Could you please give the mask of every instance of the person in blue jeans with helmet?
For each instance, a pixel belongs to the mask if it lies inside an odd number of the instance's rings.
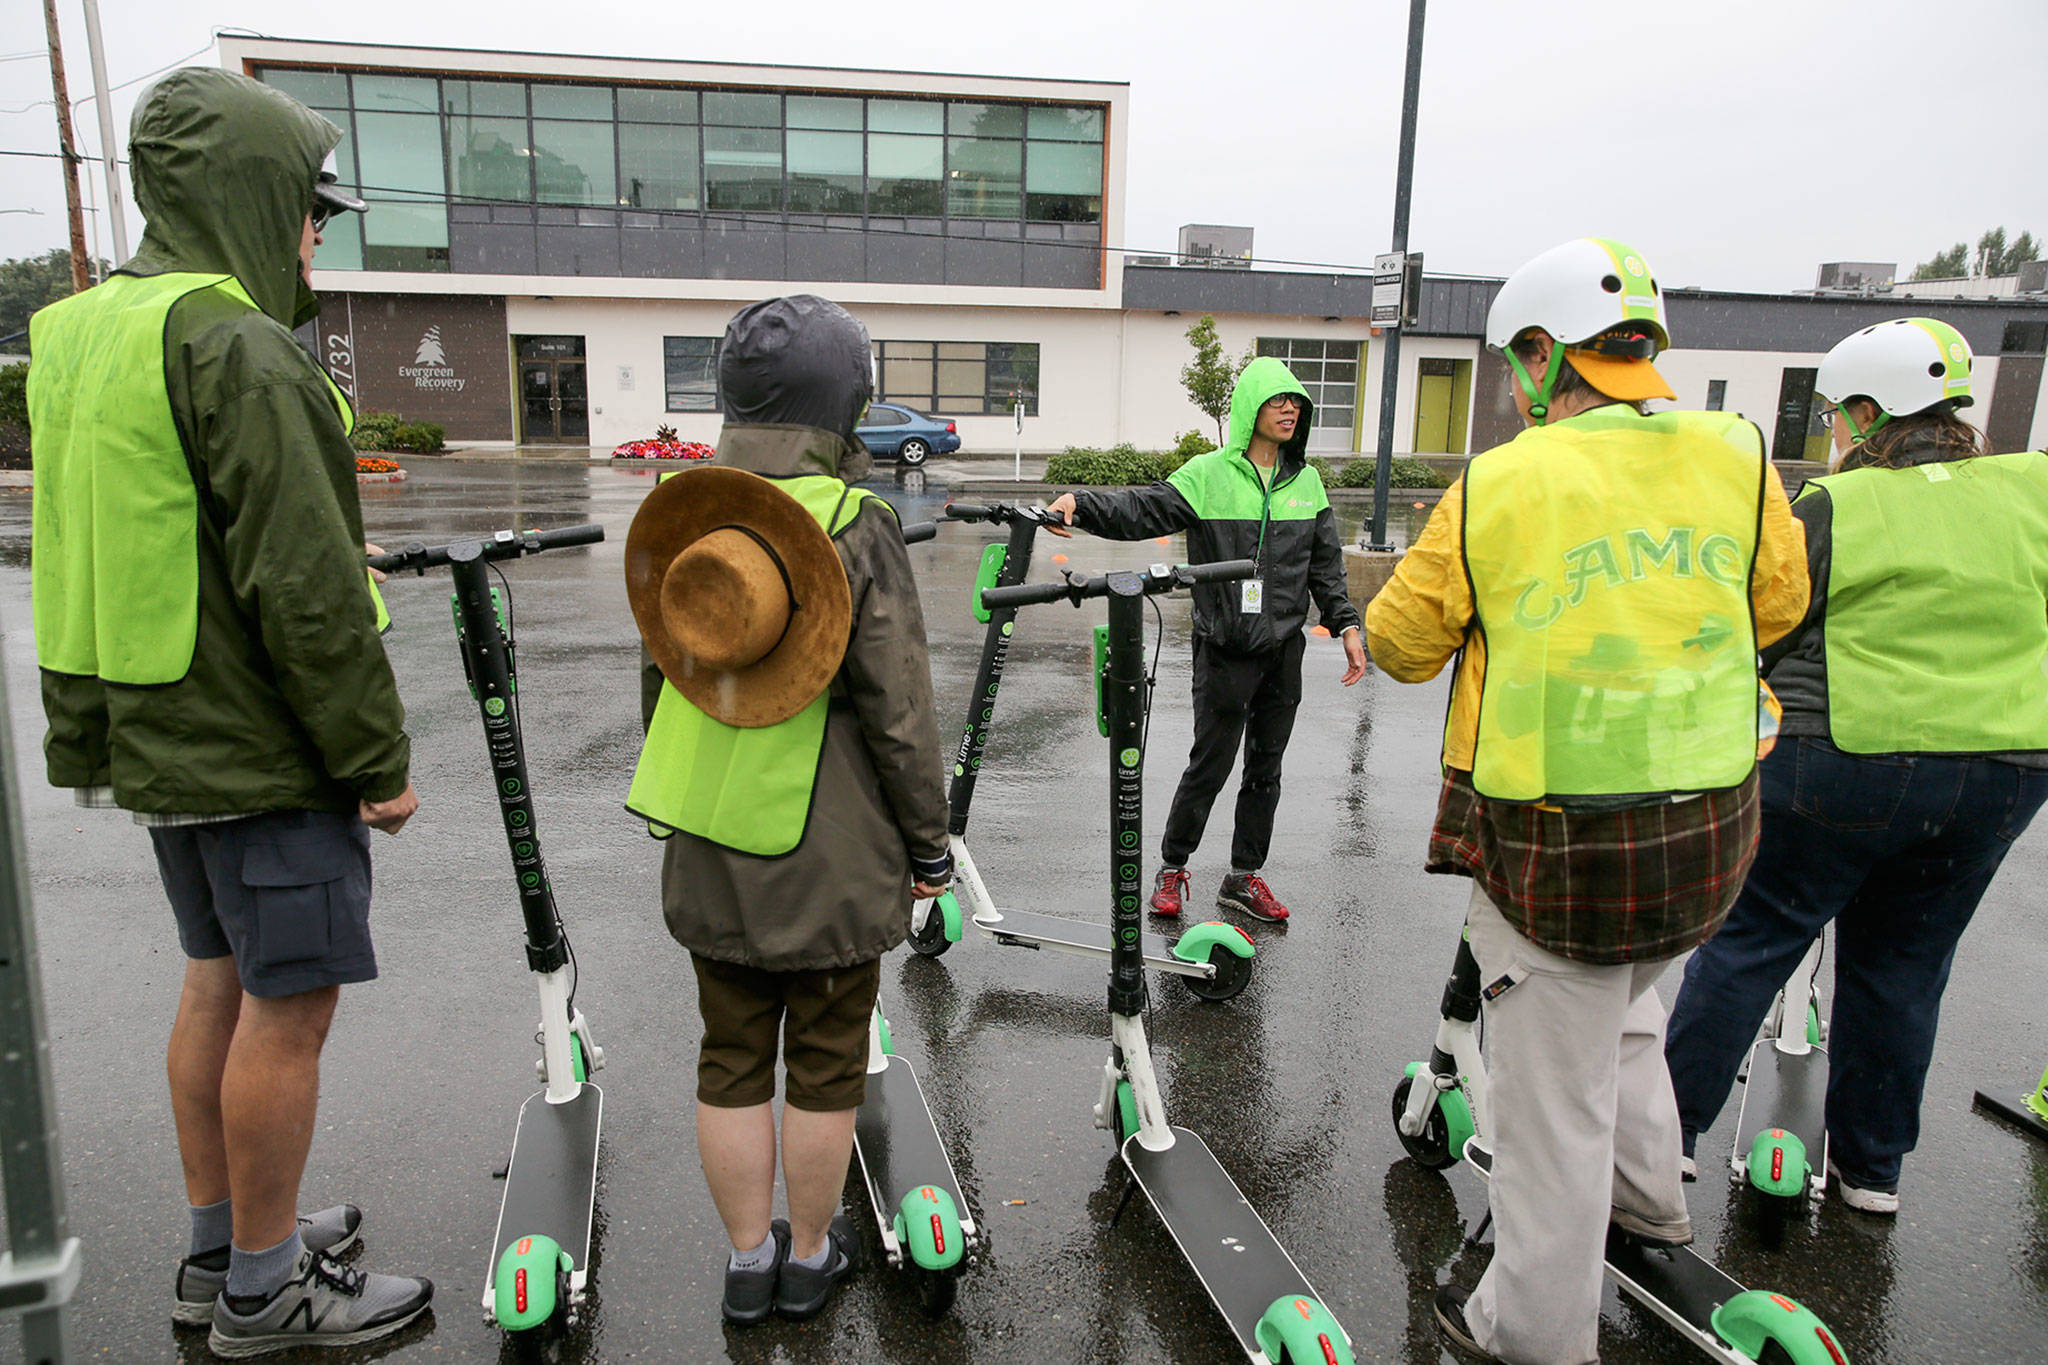
[[[1955,329],[1932,318],[1905,318],[1866,327],[1833,347],[1818,370],[1815,388],[1829,404],[1836,472],[1809,483],[1793,507],[1805,530],[1813,595],[1803,623],[1762,653],[1770,684],[1784,706],[1780,743],[1762,766],[1763,819],[1757,860],[1722,929],[1689,960],[1668,1027],[1666,1053],[1678,1101],[1686,1156],[1717,1115],[1771,1001],[1816,936],[1835,923],[1835,983],[1826,1115],[1831,1183],[1848,1206],[1876,1215],[1897,1213],[1902,1159],[1917,1144],[1920,1103],[1955,947],[2005,856],[2048,795],[2048,454],[1994,455],[1958,410],[1971,405],[1971,347]]]

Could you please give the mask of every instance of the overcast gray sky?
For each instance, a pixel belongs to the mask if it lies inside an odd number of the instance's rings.
[[[2048,5],[2044,0],[1546,0],[1436,0],[1429,10],[1411,239],[1435,271],[1497,274],[1573,235],[1612,235],[1637,246],[1667,283],[1754,290],[1810,288],[1824,260],[1916,262],[1991,225],[2048,236]],[[1365,266],[1389,243],[1407,0],[1130,3],[1126,0],[1036,0],[1019,6],[924,0],[628,3],[623,0],[362,0],[324,7],[280,0],[101,0],[110,81],[122,84],[181,58],[213,64],[216,25],[285,37],[1129,81],[1128,248],[1170,250],[1184,222],[1252,224],[1259,257]],[[40,5],[12,0],[0,7],[0,60],[0,91],[0,149],[50,151],[56,144]],[[0,156],[0,209],[38,208],[42,216],[0,212],[0,259],[37,252],[66,240],[58,162]],[[73,99],[91,90],[80,0],[58,0]],[[120,138],[143,81],[115,93]],[[78,117],[82,147],[99,151],[91,104]]]

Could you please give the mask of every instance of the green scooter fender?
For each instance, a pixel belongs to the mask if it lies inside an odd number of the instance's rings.
[[[1446,1124],[1447,1144],[1453,1162],[1463,1159],[1466,1145],[1477,1132],[1467,1098],[1462,1088],[1454,1087],[1437,1093],[1437,1104]],[[1413,1079],[1422,1072],[1423,1064],[1418,1061],[1406,1065],[1404,1074]]]
[[[1785,1130],[1776,1128],[1760,1131],[1753,1142],[1747,1166],[1747,1179],[1761,1193],[1784,1198],[1798,1197],[1805,1193],[1810,1172],[1805,1148],[1801,1139]]]
[[[933,1186],[920,1186],[906,1194],[893,1221],[894,1235],[918,1267],[930,1271],[948,1270],[959,1264],[964,1254],[965,1246],[956,1206],[947,1191]]]
[[[945,942],[956,943],[962,940],[964,927],[963,915],[955,894],[948,889],[937,898],[936,907],[941,916]]]
[[[999,542],[985,546],[978,569],[973,592],[973,610],[977,621],[986,625],[993,614],[982,602],[982,591],[996,586],[1007,559],[1007,547]]]
[[[558,1306],[558,1277],[572,1270],[572,1260],[553,1238],[538,1234],[517,1239],[509,1244],[499,1260],[494,1278],[494,1318],[499,1327],[508,1331],[524,1331],[541,1325],[554,1315]]]
[[[1276,1300],[1262,1317],[1255,1329],[1255,1338],[1268,1360],[1280,1361],[1284,1348],[1286,1361],[1300,1365],[1354,1365],[1355,1359],[1348,1339],[1330,1312],[1316,1300],[1300,1295],[1288,1295]]]
[[[1770,1291],[1747,1290],[1732,1297],[1712,1314],[1711,1327],[1735,1350],[1753,1360],[1760,1358],[1766,1341],[1775,1342],[1794,1365],[1849,1365],[1849,1356],[1816,1314],[1790,1298]]]
[[[1210,921],[1191,926],[1170,948],[1172,955],[1190,963],[1208,962],[1211,948],[1219,943],[1241,959],[1255,956],[1255,947],[1247,935],[1237,926],[1217,921]]]

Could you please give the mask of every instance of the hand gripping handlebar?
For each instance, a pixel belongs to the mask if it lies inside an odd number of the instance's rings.
[[[553,549],[598,542],[605,538],[604,527],[590,523],[544,531],[499,531],[477,538],[434,547],[415,541],[394,552],[368,557],[368,567],[387,573],[410,570],[423,575],[426,569],[463,561],[509,559]]]
[[[1143,570],[1116,571],[1095,577],[1067,572],[1062,581],[987,588],[981,595],[986,608],[1016,607],[1066,600],[1078,606],[1082,599],[1112,595],[1149,595],[1163,593],[1198,583],[1231,581],[1251,578],[1257,571],[1253,560],[1231,560],[1198,565],[1171,566],[1157,563]]]

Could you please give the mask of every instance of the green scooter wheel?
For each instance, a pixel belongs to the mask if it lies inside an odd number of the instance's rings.
[[[1392,1112],[1398,1138],[1406,1154],[1419,1165],[1428,1170],[1442,1170],[1454,1165],[1460,1154],[1452,1150],[1450,1126],[1441,1104],[1431,1104],[1423,1132],[1412,1136],[1399,1129],[1400,1121],[1405,1114],[1414,1082],[1413,1070],[1397,1084],[1392,1099]]]

